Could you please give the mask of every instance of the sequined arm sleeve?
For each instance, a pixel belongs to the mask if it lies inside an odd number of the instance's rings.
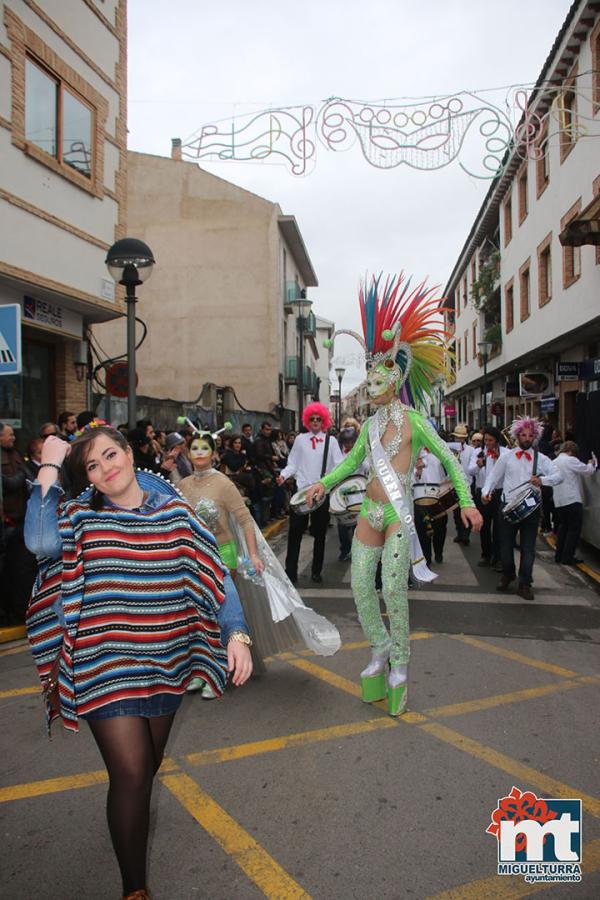
[[[440,461],[446,470],[459,498],[459,504],[461,508],[474,507],[474,502],[471,493],[469,484],[461,466],[452,452],[440,438],[431,425],[421,415],[414,411],[410,411],[409,415],[412,431],[413,453],[417,453],[421,447],[426,446]]]
[[[348,477],[354,474],[356,470],[365,459],[367,452],[367,442],[368,422],[363,425],[354,447],[334,469],[319,480],[328,492],[343,480]]]

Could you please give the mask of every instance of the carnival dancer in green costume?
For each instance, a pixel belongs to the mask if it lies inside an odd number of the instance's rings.
[[[306,499],[309,506],[353,473],[366,458],[369,465],[368,482],[353,541],[351,579],[359,620],[372,649],[371,663],[361,672],[362,697],[367,703],[388,698],[388,712],[395,717],[406,709],[409,653],[408,579],[410,567],[416,580],[430,582],[437,576],[427,568],[414,527],[411,485],[413,468],[420,448],[427,447],[444,465],[458,496],[462,520],[476,531],[481,527],[482,517],[475,507],[463,471],[450,450],[415,406],[424,406],[434,379],[445,371],[447,344],[441,321],[443,310],[440,299],[423,283],[409,292],[410,281],[402,275],[389,277],[381,288],[381,276],[361,286],[359,297],[364,339],[354,332],[337,331],[354,336],[364,348],[367,360],[367,392],[377,412],[365,422],[356,444],[345,460],[308,490]],[[390,623],[389,634],[382,618],[374,577],[381,559],[383,595]]]

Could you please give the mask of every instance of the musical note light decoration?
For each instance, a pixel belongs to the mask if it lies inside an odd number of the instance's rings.
[[[392,169],[403,165],[417,170],[437,170],[456,162],[468,174],[481,179],[492,179],[502,174],[513,147],[521,158],[540,159],[545,151],[545,146],[557,133],[571,140],[600,136],[600,121],[592,115],[592,100],[580,89],[568,88],[576,100],[577,116],[565,105],[566,88],[549,84],[535,87],[535,104],[531,104],[530,86],[514,86],[506,92],[503,102],[495,104],[474,92],[466,91],[456,94],[401,103],[383,101],[367,102],[331,97],[320,106],[306,105],[265,110],[226,122],[205,125],[182,145],[182,155],[189,159],[281,162],[288,167],[292,175],[308,175],[316,165],[318,145],[332,152],[348,151],[357,145],[367,163],[378,169]],[[480,145],[480,161],[476,169],[471,161],[476,140]],[[581,113],[587,103],[591,116]],[[469,163],[459,158],[469,155]],[[541,94],[546,102],[540,105]]]

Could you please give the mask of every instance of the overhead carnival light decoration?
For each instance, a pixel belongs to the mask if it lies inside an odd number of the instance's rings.
[[[306,105],[275,108],[203,126],[181,145],[182,156],[192,160],[278,162],[289,167],[291,174],[299,176],[310,174],[316,164],[318,145],[332,152],[347,151],[357,145],[367,163],[378,169],[392,169],[403,165],[420,170],[437,170],[456,162],[469,175],[486,180],[502,174],[513,147],[521,158],[540,159],[544,154],[546,144],[556,136],[573,142],[580,137],[600,137],[600,121],[581,116],[581,102],[573,103],[574,87],[565,88],[548,83],[531,90],[532,86],[513,86],[504,92],[504,97],[495,105],[477,93],[467,91],[442,97],[433,97],[399,103],[388,101],[368,102],[331,97],[320,106]],[[584,96],[591,109],[592,97]]]

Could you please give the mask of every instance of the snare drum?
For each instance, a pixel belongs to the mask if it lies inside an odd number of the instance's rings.
[[[413,496],[415,505],[421,507],[428,517],[433,520],[441,517],[456,508],[459,502],[457,493],[453,487],[447,482],[439,484],[426,483],[413,485]]]
[[[307,515],[313,512],[325,503],[328,495],[324,492],[322,498],[318,502],[315,498],[311,507],[309,508],[306,502],[307,487],[295,493],[290,500],[290,510],[298,515]]]
[[[532,485],[527,485],[513,492],[512,498],[506,503],[502,509],[502,513],[504,520],[512,524],[518,524],[537,511],[541,505],[541,491]]]
[[[333,490],[330,496],[330,513],[335,516],[338,523],[342,525],[351,526],[356,525],[362,503],[366,495],[367,481],[365,477],[356,474],[344,480]]]

